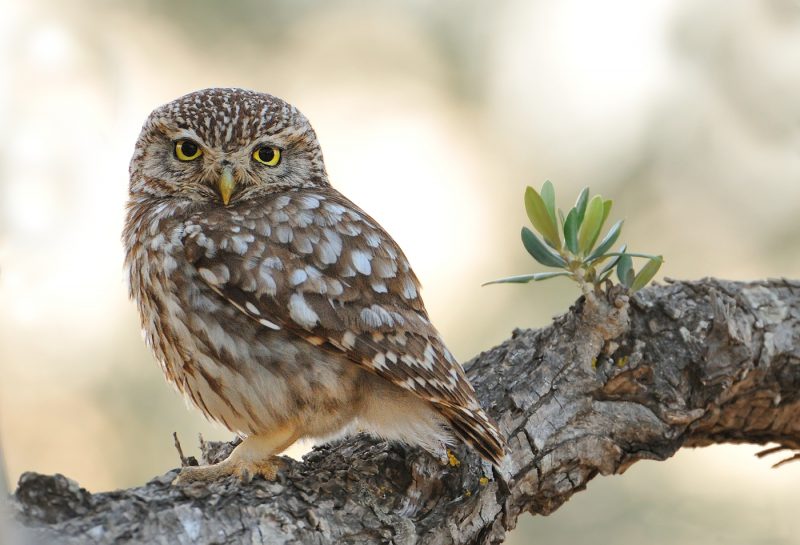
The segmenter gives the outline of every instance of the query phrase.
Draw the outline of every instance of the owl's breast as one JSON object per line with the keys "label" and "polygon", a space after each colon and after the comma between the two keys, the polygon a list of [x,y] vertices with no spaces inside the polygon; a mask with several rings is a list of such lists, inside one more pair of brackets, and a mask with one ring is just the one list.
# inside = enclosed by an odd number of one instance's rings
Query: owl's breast
{"label": "owl's breast", "polygon": [[[332,415],[340,414],[336,408],[353,403],[358,394],[357,384],[362,374],[356,366],[340,357],[334,357],[286,332],[265,327],[247,316],[215,292],[203,281],[195,267],[186,260],[182,239],[184,223],[164,220],[151,236],[151,229],[144,229],[139,240],[127,258],[131,294],[139,308],[145,340],[158,360],[167,379],[208,417],[221,423],[231,430],[250,434],[274,427],[290,418],[319,413],[322,406]],[[322,427],[316,435],[323,435],[342,422]]]}

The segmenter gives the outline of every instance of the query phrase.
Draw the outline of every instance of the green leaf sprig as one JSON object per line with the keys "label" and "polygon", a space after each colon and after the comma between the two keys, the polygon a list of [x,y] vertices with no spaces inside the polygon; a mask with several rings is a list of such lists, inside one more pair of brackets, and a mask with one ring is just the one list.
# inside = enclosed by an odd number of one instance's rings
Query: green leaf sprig
{"label": "green leaf sprig", "polygon": [[[663,262],[663,256],[628,252],[625,244],[615,252],[609,251],[620,236],[623,220],[618,221],[611,226],[602,239],[597,242],[614,203],[597,195],[589,199],[589,188],[584,188],[579,195],[575,204],[565,215],[561,209],[556,210],[554,186],[550,181],[546,181],[539,192],[530,186],[526,188],[524,198],[525,208],[532,226],[539,236],[527,227],[522,227],[521,236],[524,247],[533,258],[542,265],[562,270],[526,274],[499,279],[483,284],[508,283],[524,283],[562,276],[570,278],[586,289],[593,287],[597,292],[615,270],[620,283],[633,292],[647,285],[657,273]],[[633,269],[633,258],[648,259],[638,272]]]}

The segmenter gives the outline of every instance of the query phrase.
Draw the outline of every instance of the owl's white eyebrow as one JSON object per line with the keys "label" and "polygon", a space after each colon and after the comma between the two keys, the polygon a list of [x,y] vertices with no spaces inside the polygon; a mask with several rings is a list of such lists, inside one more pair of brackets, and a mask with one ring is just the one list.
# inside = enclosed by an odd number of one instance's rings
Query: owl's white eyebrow
{"label": "owl's white eyebrow", "polygon": [[280,145],[275,142],[274,138],[270,137],[266,137],[256,141],[254,145],[253,144],[253,149],[266,145],[278,148],[281,150],[285,150],[285,146]]}
{"label": "owl's white eyebrow", "polygon": [[196,132],[190,129],[181,129],[174,131],[171,135],[172,140],[190,139],[204,146],[207,146],[205,142],[196,134]]}

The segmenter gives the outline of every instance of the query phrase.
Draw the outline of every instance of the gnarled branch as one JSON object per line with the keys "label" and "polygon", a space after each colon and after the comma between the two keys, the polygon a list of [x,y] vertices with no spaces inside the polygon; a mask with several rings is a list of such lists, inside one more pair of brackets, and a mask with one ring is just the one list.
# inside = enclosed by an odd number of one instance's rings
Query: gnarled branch
{"label": "gnarled branch", "polygon": [[640,459],[666,460],[681,447],[727,442],[776,443],[791,450],[800,448],[800,283],[782,280],[744,284],[710,279],[647,288],[629,299],[612,288],[608,296],[582,298],[571,310],[544,330],[516,330],[511,339],[473,359],[466,367],[480,398],[509,439],[512,450],[502,478],[485,479],[485,466],[466,447],[455,450],[460,465],[445,467],[425,453],[361,436],[316,448],[301,462],[289,460],[276,482],[257,481],[245,486],[232,481],[178,488],[170,485],[175,470],[129,490],[90,494],[62,476],[23,475],[12,502],[15,515],[33,537],[47,543],[354,543],[439,544],[500,543],[522,512],[550,514],[597,475],[618,474]]}

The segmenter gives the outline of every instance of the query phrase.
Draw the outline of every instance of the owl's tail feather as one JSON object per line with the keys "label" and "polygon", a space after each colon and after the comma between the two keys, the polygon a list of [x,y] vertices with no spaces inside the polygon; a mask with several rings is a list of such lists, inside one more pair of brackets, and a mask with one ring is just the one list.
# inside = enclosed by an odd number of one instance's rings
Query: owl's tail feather
{"label": "owl's tail feather", "polygon": [[497,427],[487,414],[481,409],[475,410],[449,405],[442,404],[437,407],[449,422],[458,437],[477,451],[481,457],[499,467],[507,451],[506,443],[498,431]]}

